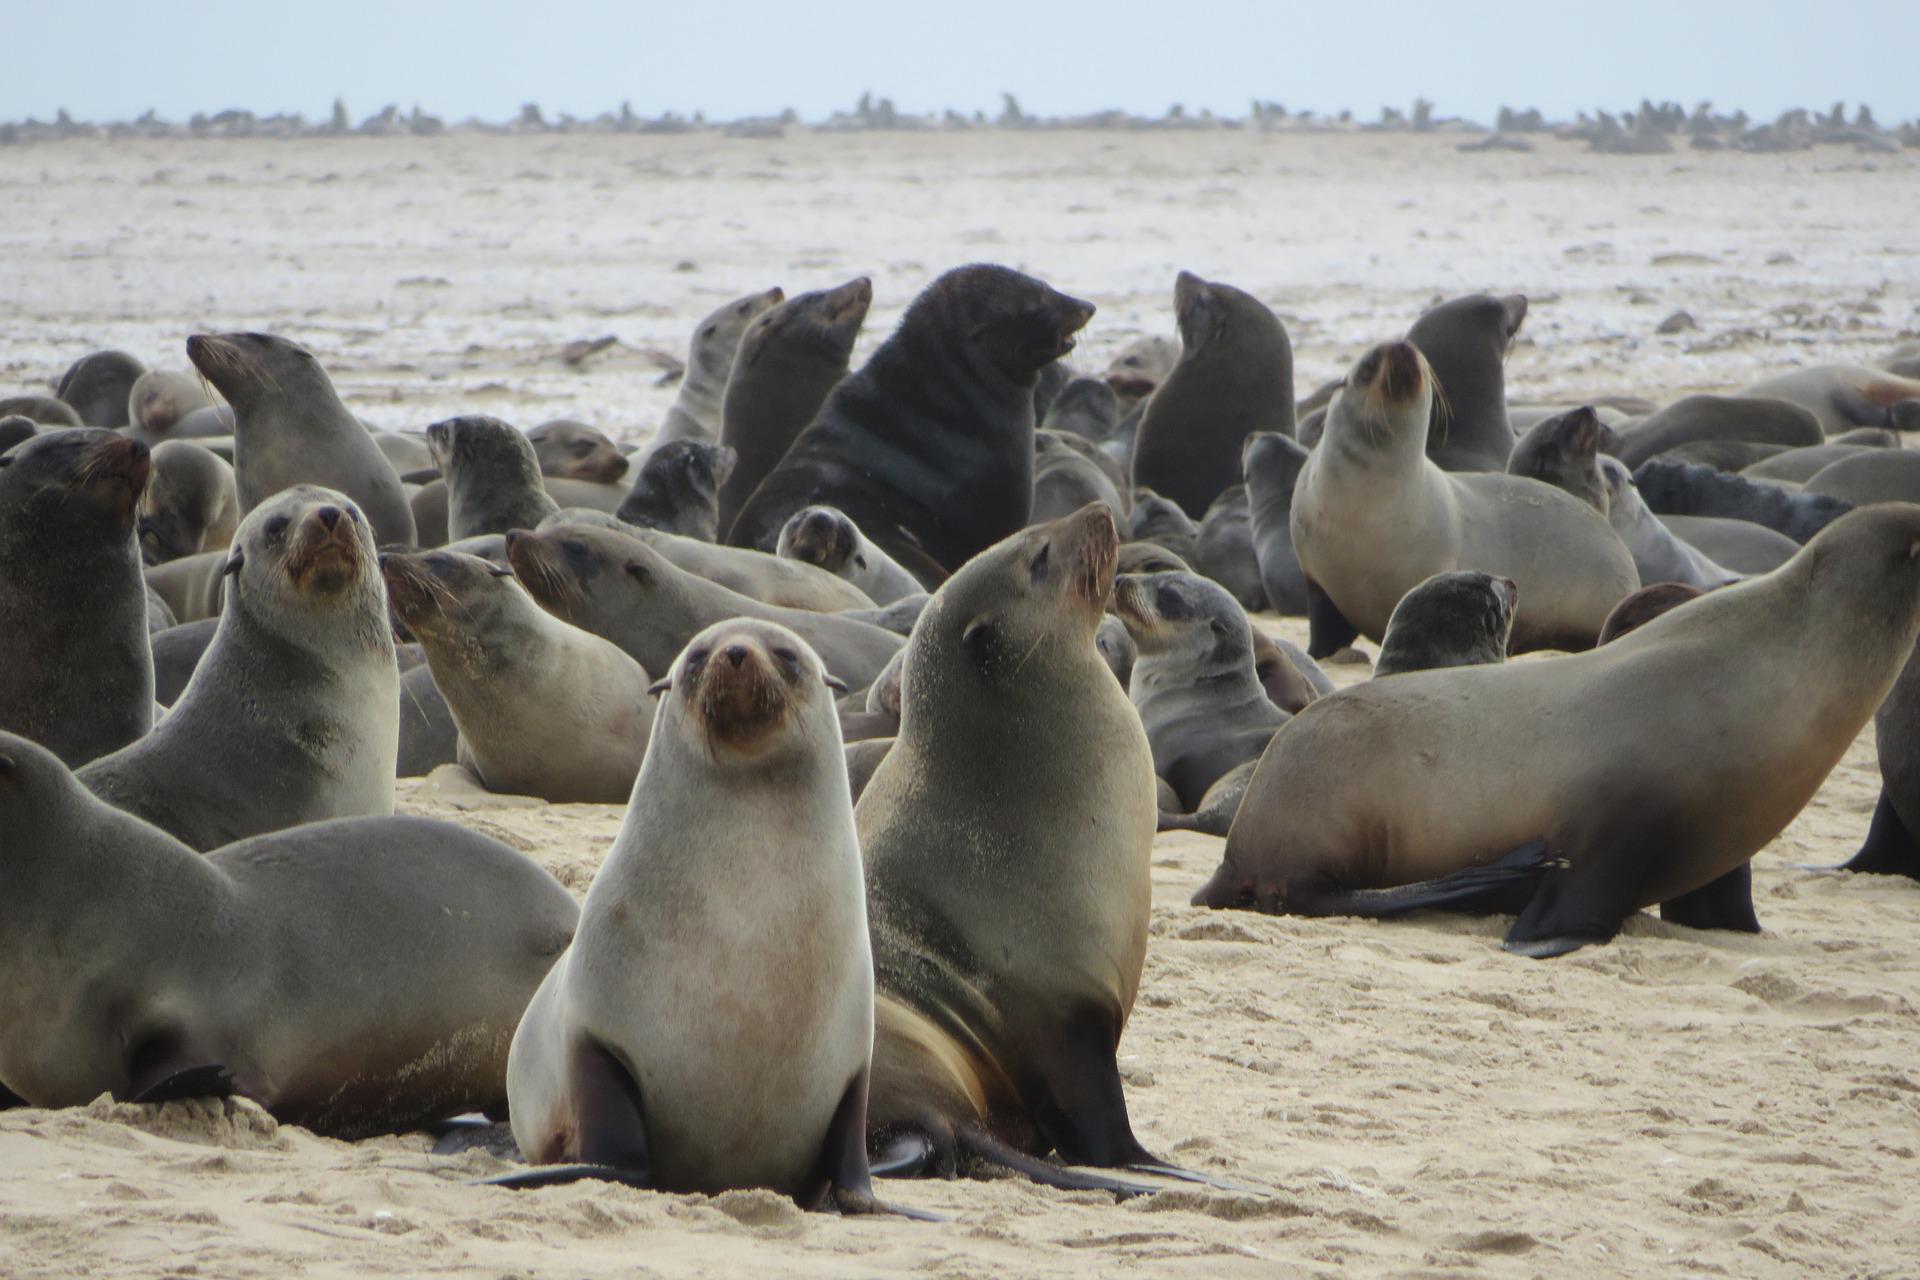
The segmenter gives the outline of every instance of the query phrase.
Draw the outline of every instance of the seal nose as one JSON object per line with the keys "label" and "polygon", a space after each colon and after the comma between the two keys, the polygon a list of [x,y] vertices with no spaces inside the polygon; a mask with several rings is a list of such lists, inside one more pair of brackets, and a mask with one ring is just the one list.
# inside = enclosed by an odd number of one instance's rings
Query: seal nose
{"label": "seal nose", "polygon": [[337,507],[329,505],[318,508],[315,514],[322,526],[329,531],[333,530],[340,524],[344,517],[344,513]]}
{"label": "seal nose", "polygon": [[724,651],[724,656],[735,669],[742,666],[749,655],[749,649],[743,644],[736,643],[727,647]]}

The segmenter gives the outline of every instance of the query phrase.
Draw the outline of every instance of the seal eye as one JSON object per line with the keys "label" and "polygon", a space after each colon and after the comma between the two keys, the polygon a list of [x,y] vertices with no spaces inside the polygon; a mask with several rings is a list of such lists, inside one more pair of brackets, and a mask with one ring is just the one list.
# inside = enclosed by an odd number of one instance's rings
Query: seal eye
{"label": "seal eye", "polygon": [[774,649],[774,656],[790,678],[797,678],[800,671],[800,658],[796,651],[788,648]]}
{"label": "seal eye", "polygon": [[277,541],[283,537],[290,523],[289,517],[282,515],[277,515],[269,519],[265,527],[266,536],[270,539]]}
{"label": "seal eye", "polygon": [[702,649],[691,651],[686,655],[684,667],[686,674],[690,676],[695,675],[705,664],[709,656],[709,651]]}

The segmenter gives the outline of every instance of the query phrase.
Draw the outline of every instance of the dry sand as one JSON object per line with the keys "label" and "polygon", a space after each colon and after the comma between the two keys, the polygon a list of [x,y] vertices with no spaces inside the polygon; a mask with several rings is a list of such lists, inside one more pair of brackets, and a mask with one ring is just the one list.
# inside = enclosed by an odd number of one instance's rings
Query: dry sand
{"label": "dry sand", "polygon": [[[1185,900],[1218,860],[1218,840],[1171,834],[1156,841],[1153,938],[1142,996],[1121,1050],[1136,1127],[1151,1148],[1264,1193],[1181,1188],[1125,1204],[1008,1181],[888,1184],[896,1200],[951,1216],[946,1225],[807,1217],[770,1194],[677,1198],[600,1185],[518,1194],[463,1185],[501,1167],[485,1154],[435,1158],[418,1137],[343,1144],[281,1126],[246,1102],[0,1114],[0,1276],[1249,1275],[1281,1274],[1891,1276],[1920,1274],[1912,1217],[1920,1192],[1920,891],[1910,882],[1794,871],[1790,864],[1844,860],[1864,832],[1878,782],[1868,733],[1793,826],[1755,861],[1760,937],[1708,935],[1637,917],[1616,943],[1543,964],[1500,952],[1505,920],[1312,921],[1193,911]],[[364,417],[413,428],[455,410],[496,412],[524,424],[564,414],[643,436],[672,400],[646,350],[680,351],[695,317],[725,297],[777,282],[793,291],[871,272],[878,290],[868,349],[932,272],[973,257],[1019,264],[1101,304],[1080,361],[1094,366],[1135,333],[1168,331],[1172,273],[1185,266],[1253,288],[1288,317],[1304,390],[1439,295],[1493,287],[1536,299],[1509,376],[1516,397],[1725,389],[1800,360],[1870,359],[1916,328],[1911,197],[1920,154],[1595,158],[1547,141],[1535,155],[1456,155],[1441,138],[990,134],[734,141],[686,138],[89,144],[2,150],[0,383],[41,385],[84,350],[109,344],[182,368],[181,338],[199,326],[276,328],[313,345]],[[403,810],[451,817],[508,840],[582,892],[617,829],[619,809],[476,797],[439,778],[402,784]],[[577,371],[553,358],[566,341],[612,333],[622,345]],[[1682,307],[1702,329],[1660,338],[1654,326]]]}

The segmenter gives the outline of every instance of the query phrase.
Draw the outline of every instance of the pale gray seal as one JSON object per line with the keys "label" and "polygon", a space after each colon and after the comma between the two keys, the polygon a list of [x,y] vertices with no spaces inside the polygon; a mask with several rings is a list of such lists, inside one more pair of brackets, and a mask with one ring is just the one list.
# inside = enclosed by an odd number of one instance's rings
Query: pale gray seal
{"label": "pale gray seal", "polygon": [[750,323],[759,315],[784,300],[784,291],[776,287],[731,300],[704,317],[691,338],[688,360],[675,401],[656,432],[650,447],[654,449],[676,439],[717,440],[721,426],[723,397],[741,339]]}
{"label": "pale gray seal", "polygon": [[852,584],[876,604],[885,605],[923,592],[916,578],[863,536],[850,517],[830,506],[809,506],[796,512],[782,529],[777,545],[777,557],[814,566]]}
{"label": "pale gray seal", "polygon": [[503,534],[512,529],[531,529],[560,508],[547,491],[533,446],[521,432],[497,418],[475,415],[438,421],[427,428],[427,440],[447,486],[448,508],[447,531],[449,541],[487,534]]}
{"label": "pale gray seal", "polygon": [[712,543],[717,540],[720,523],[717,504],[719,492],[736,466],[736,453],[729,445],[687,439],[667,442],[651,452],[637,470],[631,488],[621,500],[615,514],[626,523]]}
{"label": "pale gray seal", "polygon": [[161,563],[187,556],[227,548],[241,519],[234,471],[225,461],[191,440],[167,440],[152,448],[152,473],[137,509],[137,530],[142,554],[148,563]]}

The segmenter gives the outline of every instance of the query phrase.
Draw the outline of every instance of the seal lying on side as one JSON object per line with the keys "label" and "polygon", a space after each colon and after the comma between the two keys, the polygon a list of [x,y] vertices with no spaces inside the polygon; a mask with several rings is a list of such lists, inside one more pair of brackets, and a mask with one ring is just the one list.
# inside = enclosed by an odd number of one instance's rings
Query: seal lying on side
{"label": "seal lying on side", "polygon": [[[713,1193],[750,1186],[783,1192],[808,1207],[830,1204],[844,1212],[876,1211],[865,1142],[873,1034],[874,982],[862,872],[845,763],[826,671],[800,638],[775,624],[731,619],[698,634],[658,689],[664,697],[620,833],[588,892],[574,943],[549,972],[514,1037],[507,1075],[515,1140],[534,1163],[579,1161],[599,1169],[569,1169],[671,1191]],[[555,1175],[536,1171],[508,1183],[544,1186]],[[719,972],[726,973],[724,993],[711,994]]]}
{"label": "seal lying on side", "polygon": [[1847,502],[1809,492],[1797,493],[1776,486],[1716,471],[1703,465],[1682,465],[1655,461],[1644,464],[1632,473],[1635,486],[1649,509],[1660,516],[1729,517],[1763,525],[1802,544],[1852,508]]}
{"label": "seal lying on side", "polygon": [[647,671],[611,642],[566,623],[536,605],[508,571],[477,557],[448,552],[381,555],[380,566],[395,614],[424,647],[435,685],[447,700],[460,735],[459,760],[491,791],[538,796],[553,803],[622,803],[632,790],[654,717]]}
{"label": "seal lying on side", "polygon": [[358,508],[339,492],[297,485],[255,508],[241,524],[231,553],[226,603],[213,641],[181,696],[151,734],[80,771],[80,780],[109,803],[142,817],[197,849],[209,850],[242,838],[328,818],[392,813],[398,736],[398,672],[372,534]]}
{"label": "seal lying on side", "polygon": [[1374,678],[1421,670],[1504,662],[1517,607],[1517,587],[1513,580],[1466,569],[1438,574],[1415,587],[1395,607],[1373,669]]}
{"label": "seal lying on side", "polygon": [[670,441],[651,452],[636,472],[632,486],[620,502],[615,514],[622,522],[712,543],[716,541],[720,525],[717,510],[718,495],[736,465],[736,452],[729,446],[695,440]]}
{"label": "seal lying on side", "polygon": [[241,516],[235,478],[230,465],[198,444],[183,440],[162,441],[152,452],[152,474],[138,506],[138,531],[142,554],[148,563],[160,563],[207,551],[219,551],[229,546]]}
{"label": "seal lying on side", "polygon": [[1220,492],[1240,479],[1238,460],[1246,436],[1268,430],[1292,437],[1295,427],[1292,350],[1284,325],[1270,309],[1247,292],[1182,271],[1177,278],[1174,295],[1182,346],[1178,362],[1147,403],[1134,438],[1131,479],[1136,487],[1149,487],[1178,505],[1193,520],[1199,521]]}
{"label": "seal lying on side", "polygon": [[[577,911],[569,894],[533,861],[499,842],[452,824],[414,817],[363,818],[322,823],[234,844],[203,858],[156,828],[97,800],[52,756],[20,738],[0,734],[0,841],[6,848],[8,891],[0,905],[0,1026],[0,1083],[36,1107],[77,1107],[102,1094],[146,1102],[229,1093],[253,1098],[283,1122],[346,1138],[403,1129],[464,1111],[503,1109],[509,1040],[523,1009],[573,932]],[[47,964],[85,938],[87,963]]]}
{"label": "seal lying on side", "polygon": [[1920,380],[1861,365],[1830,364],[1813,366],[1768,378],[1742,390],[1741,396],[1772,397],[1793,402],[1814,413],[1827,433],[1837,434],[1858,426],[1883,427],[1920,432]]}
{"label": "seal lying on side", "polygon": [[795,513],[781,530],[776,551],[780,558],[813,565],[850,583],[877,604],[886,605],[921,592],[921,587],[915,577],[867,540],[849,517],[831,506],[809,506]]}
{"label": "seal lying on side", "polygon": [[153,723],[154,682],[147,627],[147,601],[134,531],[134,513],[148,479],[151,458],[144,445],[103,428],[58,430],[34,437],[0,459],[0,634],[5,637],[6,659],[0,663],[0,729],[31,737],[74,767],[120,748],[146,734]]}
{"label": "seal lying on side", "polygon": [[1845,458],[1879,454],[1885,449],[1900,447],[1897,441],[1885,445],[1832,443],[1781,451],[1741,469],[1741,473],[1749,479],[1804,484],[1826,467]]}
{"label": "seal lying on side", "polygon": [[1053,1185],[1137,1189],[1037,1159],[1056,1149],[1071,1164],[1158,1166],[1132,1133],[1115,1055],[1140,982],[1147,940],[1155,795],[1152,755],[1138,716],[1093,645],[1112,587],[1117,538],[1110,511],[1097,504],[1059,522],[1022,531],[969,562],[936,593],[911,640],[904,673],[901,732],[863,793],[855,813],[867,871],[877,993],[870,1143],[886,1171],[956,1173],[960,1156],[997,1162]]}
{"label": "seal lying on side", "polygon": [[740,341],[749,324],[762,313],[784,300],[784,291],[776,287],[729,301],[706,316],[696,328],[690,343],[689,358],[675,401],[655,434],[651,449],[681,438],[714,442],[720,433],[722,402]]}
{"label": "seal lying on side", "polygon": [[1624,425],[1612,440],[1608,449],[1634,470],[1660,454],[1688,443],[1707,440],[1737,440],[1794,447],[1823,444],[1825,436],[1816,417],[1803,407],[1772,397],[1687,395],[1647,417]]}
{"label": "seal lying on side", "polygon": [[187,339],[187,357],[232,406],[235,415],[233,462],[242,509],[251,510],[286,488],[304,483],[340,490],[359,505],[373,529],[376,544],[413,544],[416,526],[397,473],[363,425],[342,404],[326,372],[307,350],[279,336],[253,333],[232,333],[223,335],[196,335]]}
{"label": "seal lying on side", "polygon": [[427,440],[448,491],[448,533],[450,541],[532,527],[559,509],[544,487],[544,479],[531,442],[518,430],[496,418],[472,414],[436,422],[427,428]]}
{"label": "seal lying on side", "polygon": [[574,509],[565,509],[540,523],[540,531],[568,524],[612,529],[645,542],[681,569],[763,603],[818,612],[832,612],[874,608],[874,601],[854,584],[814,565],[754,550],[720,545],[655,529],[640,528],[603,513]]}
{"label": "seal lying on side", "polygon": [[595,484],[612,484],[622,480],[629,467],[629,460],[607,435],[583,423],[566,419],[554,419],[531,428],[525,433],[533,446],[543,475],[573,479]]}
{"label": "seal lying on side", "polygon": [[916,298],[895,330],[861,369],[839,382],[816,417],[741,510],[727,542],[771,551],[791,514],[808,505],[833,505],[847,514],[866,535],[928,584],[1027,523],[1033,488],[1033,385],[1041,368],[1072,350],[1073,337],[1092,316],[1094,307],[1006,267],[976,264],[946,272]]}
{"label": "seal lying on side", "polygon": [[1520,602],[1513,635],[1514,650],[1590,648],[1614,603],[1639,585],[1631,557],[1600,514],[1583,502],[1540,482],[1501,473],[1449,473],[1436,466],[1424,453],[1433,393],[1427,362],[1411,344],[1378,346],[1359,361],[1328,414],[1324,438],[1299,475],[1291,517],[1293,543],[1307,579],[1334,607],[1312,614],[1312,656],[1323,657],[1348,643],[1354,631],[1382,639],[1393,608],[1407,591],[1436,573],[1463,568],[1490,572],[1518,582]]}
{"label": "seal lying on side", "polygon": [[1438,384],[1425,441],[1426,452],[1436,465],[1447,471],[1504,471],[1515,438],[1508,414],[1503,363],[1528,312],[1528,298],[1519,294],[1500,296],[1477,294],[1445,301],[1420,315],[1405,337],[1424,356]]}
{"label": "seal lying on side", "polygon": [[1248,437],[1241,456],[1248,498],[1249,529],[1265,595],[1271,608],[1285,615],[1304,616],[1308,607],[1305,579],[1292,543],[1290,517],[1297,481],[1310,452],[1296,441],[1275,433],[1261,433]]}
{"label": "seal lying on side", "polygon": [[[152,370],[144,373],[131,386],[122,407],[123,416],[129,421],[135,434],[155,445],[166,439],[188,438],[188,433],[179,432],[191,414],[214,407],[213,401],[202,378],[174,370]],[[232,434],[230,420],[221,434]]]}
{"label": "seal lying on side", "polygon": [[[1748,863],[1807,803],[1891,688],[1920,635],[1920,507],[1891,505],[1856,512],[1838,521],[1775,573],[1709,593],[1592,652],[1546,662],[1464,667],[1367,682],[1318,701],[1295,718],[1262,760],[1214,877],[1195,896],[1196,904],[1291,913],[1390,915],[1430,905],[1522,910],[1507,937],[1507,949],[1545,957],[1611,938],[1631,912],[1659,902],[1664,917],[1690,926],[1756,930]],[[1796,697],[1778,696],[1790,678]]]}
{"label": "seal lying on side", "polygon": [[1830,500],[1857,506],[1887,502],[1910,502],[1920,498],[1920,450],[1881,450],[1866,456],[1838,460],[1823,468],[1808,481],[1800,497],[1811,501]]}

